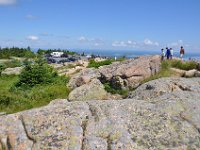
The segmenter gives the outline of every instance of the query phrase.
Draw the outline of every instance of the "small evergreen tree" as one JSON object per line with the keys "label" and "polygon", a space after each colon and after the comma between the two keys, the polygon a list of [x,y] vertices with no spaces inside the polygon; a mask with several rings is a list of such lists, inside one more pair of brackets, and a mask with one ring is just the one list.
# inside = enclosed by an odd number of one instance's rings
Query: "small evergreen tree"
{"label": "small evergreen tree", "polygon": [[0,77],[2,72],[5,68],[5,65],[1,64],[0,65]]}
{"label": "small evergreen tree", "polygon": [[48,65],[44,60],[40,59],[33,64],[27,64],[21,73],[19,77],[19,82],[15,85],[18,87],[32,87],[36,85],[44,84],[48,84],[54,82],[57,76],[57,73],[53,71],[53,68]]}

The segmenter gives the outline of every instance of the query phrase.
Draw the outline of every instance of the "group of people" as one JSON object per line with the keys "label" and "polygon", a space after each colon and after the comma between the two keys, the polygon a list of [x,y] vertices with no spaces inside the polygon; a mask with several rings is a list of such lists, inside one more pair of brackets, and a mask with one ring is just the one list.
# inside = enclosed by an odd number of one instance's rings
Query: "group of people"
{"label": "group of people", "polygon": [[[172,59],[173,57],[173,55],[174,53],[172,48],[168,49],[170,48],[166,47],[166,52],[164,52],[164,49],[161,49],[162,55],[161,53],[162,58],[162,62],[166,56],[167,59]],[[185,51],[182,45],[180,51],[180,57],[182,61],[183,59],[183,57],[185,53]]]}

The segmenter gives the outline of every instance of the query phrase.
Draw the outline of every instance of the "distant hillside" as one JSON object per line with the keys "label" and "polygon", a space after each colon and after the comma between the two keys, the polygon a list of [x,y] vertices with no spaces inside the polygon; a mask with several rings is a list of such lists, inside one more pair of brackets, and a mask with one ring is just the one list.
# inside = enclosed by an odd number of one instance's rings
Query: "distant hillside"
{"label": "distant hillside", "polygon": [[0,59],[9,59],[9,58],[14,56],[15,57],[22,57],[31,58],[35,57],[34,51],[33,53],[30,48],[31,47],[23,48],[13,47],[11,48],[0,48]]}

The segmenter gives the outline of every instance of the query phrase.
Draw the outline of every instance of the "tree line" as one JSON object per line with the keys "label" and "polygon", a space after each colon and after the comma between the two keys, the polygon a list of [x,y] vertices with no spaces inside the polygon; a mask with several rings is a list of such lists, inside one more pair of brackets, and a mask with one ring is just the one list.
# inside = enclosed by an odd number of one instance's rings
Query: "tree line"
{"label": "tree line", "polygon": [[52,53],[53,52],[62,52],[67,55],[78,55],[76,54],[78,53],[74,52],[68,50],[54,49],[50,49],[46,50],[38,48],[37,53],[32,52],[30,47],[24,48],[15,47],[7,48],[9,47],[3,48],[0,47],[0,59],[8,59],[12,57],[16,57],[31,58],[35,58],[37,54],[40,55],[47,55]]}
{"label": "tree line", "polygon": [[9,58],[14,56],[15,57],[21,57],[30,58],[34,58],[36,56],[33,51],[32,52],[30,47],[24,48],[13,47],[11,48],[5,47],[7,48],[1,48],[0,46],[0,59],[9,59]]}
{"label": "tree line", "polygon": [[38,49],[37,54],[41,55],[50,54],[53,52],[63,52],[64,54],[71,55],[75,55],[78,53],[67,50],[55,49],[42,50],[44,49]]}

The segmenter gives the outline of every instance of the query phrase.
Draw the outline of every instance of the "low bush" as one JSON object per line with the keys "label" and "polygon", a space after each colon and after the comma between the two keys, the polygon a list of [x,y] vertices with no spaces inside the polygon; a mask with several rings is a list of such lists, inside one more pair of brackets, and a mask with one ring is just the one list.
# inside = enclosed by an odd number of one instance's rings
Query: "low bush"
{"label": "low bush", "polygon": [[141,84],[145,83],[149,81],[164,77],[176,76],[175,75],[177,74],[171,70],[169,69],[171,68],[175,68],[184,70],[188,70],[197,69],[197,65],[196,63],[192,61],[188,61],[184,62],[180,60],[165,60],[167,61],[163,61],[161,64],[161,68],[160,71],[153,76],[150,77],[144,80],[143,81]]}
{"label": "low bush", "polygon": [[159,72],[158,72],[154,75],[148,78],[145,79],[140,83],[143,84],[152,80],[158,79],[164,77],[169,77],[175,75],[173,71],[170,70],[171,66],[171,59],[170,61],[166,60],[167,61],[163,61],[161,64],[161,68]]}
{"label": "low bush", "polygon": [[55,81],[58,76],[56,72],[54,71],[52,67],[49,66],[46,62],[42,60],[38,60],[33,64],[27,64],[20,74],[18,84],[17,82],[16,87],[23,87],[27,88],[28,87],[32,87],[36,85],[40,85],[52,83]]}
{"label": "low bush", "polygon": [[106,82],[108,83],[104,83],[104,87],[106,91],[112,94],[117,94],[122,95],[125,99],[128,95],[128,90],[116,89],[112,87],[110,83]]}
{"label": "low bush", "polygon": [[4,64],[0,64],[0,77],[2,72],[5,68],[6,68]]}
{"label": "low bush", "polygon": [[33,108],[40,107],[46,105],[51,101],[55,99],[62,99],[67,98],[70,91],[66,86],[66,82],[67,83],[69,79],[65,77],[58,77],[54,82],[50,84],[40,85],[35,86],[31,88],[24,89],[20,88],[14,86],[17,81],[18,83],[19,77],[17,76],[4,76],[0,77],[0,112],[13,113]]}
{"label": "low bush", "polygon": [[35,58],[35,55],[33,51],[31,51],[30,47],[24,48],[13,47],[11,48],[0,48],[0,59],[9,59],[14,56],[15,57],[19,57],[23,58],[21,57],[25,58],[23,57],[28,58]]}
{"label": "low bush", "polygon": [[97,62],[93,59],[92,59],[89,61],[88,68],[99,68],[100,66],[109,65],[113,63],[114,61],[114,59],[108,59],[104,61]]}
{"label": "low bush", "polygon": [[22,64],[19,60],[13,59],[10,61],[8,61],[4,62],[5,67],[8,68],[13,68],[22,66]]}
{"label": "low bush", "polygon": [[192,61],[188,61],[184,62],[179,60],[174,60],[167,62],[169,63],[171,67],[180,69],[184,70],[188,70],[197,69],[197,63],[196,63]]}

